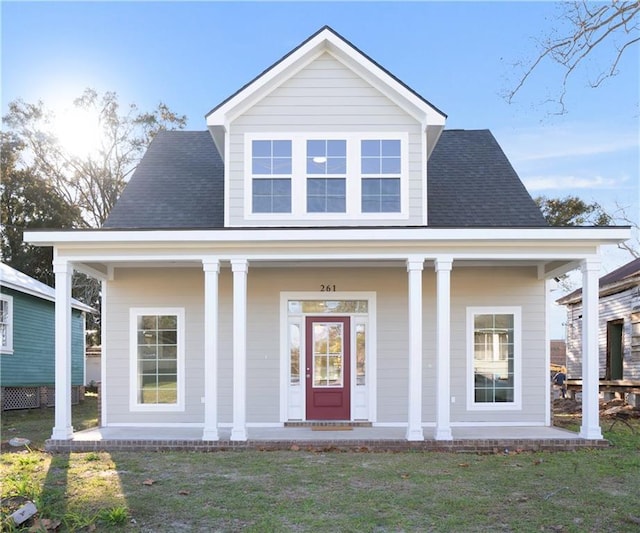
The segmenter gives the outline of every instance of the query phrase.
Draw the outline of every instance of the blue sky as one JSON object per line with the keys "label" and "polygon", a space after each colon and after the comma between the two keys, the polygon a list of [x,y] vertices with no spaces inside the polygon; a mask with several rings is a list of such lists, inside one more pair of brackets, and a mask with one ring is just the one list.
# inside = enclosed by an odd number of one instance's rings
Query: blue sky
{"label": "blue sky", "polygon": [[[568,114],[555,117],[542,102],[559,88],[561,71],[549,64],[538,71],[510,106],[501,95],[516,82],[518,70],[512,64],[535,55],[535,41],[557,24],[558,5],[550,2],[350,2],[231,2],[5,2],[1,4],[2,26],[2,113],[6,112],[8,102],[20,98],[30,103],[39,99],[50,105],[69,103],[87,87],[118,92],[122,104],[135,103],[142,109],[151,109],[161,101],[177,112],[188,115],[188,129],[205,129],[204,114],[327,23],[333,28],[448,115],[447,128],[491,128],[532,195],[561,196],[575,194],[590,202],[596,200],[612,211],[616,201],[627,208],[627,214],[638,221],[640,206],[639,167],[639,45],[620,63],[620,74],[596,90],[588,88],[588,79],[612,56],[610,47],[597,55],[571,79],[566,100]],[[623,255],[609,263],[608,270],[630,259]]]}

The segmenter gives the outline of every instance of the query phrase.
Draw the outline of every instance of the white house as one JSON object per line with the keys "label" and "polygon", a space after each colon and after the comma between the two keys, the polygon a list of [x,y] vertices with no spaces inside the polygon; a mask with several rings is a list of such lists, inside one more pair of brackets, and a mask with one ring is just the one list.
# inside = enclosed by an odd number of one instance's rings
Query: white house
{"label": "white house", "polygon": [[[402,427],[408,441],[452,440],[458,427],[550,426],[548,310],[551,302],[549,280],[572,269],[582,268],[584,291],[584,415],[580,438],[601,439],[598,415],[598,280],[600,247],[628,239],[628,228],[549,228],[490,131],[445,130],[446,115],[330,28],[323,28],[205,115],[207,130],[158,134],[102,229],[87,231],[30,231],[25,239],[32,244],[55,247],[58,332],[69,331],[69,279],[74,268],[103,280],[102,426],[109,428],[199,428],[204,441],[216,441],[229,431],[230,441],[246,441],[251,429],[330,420],[367,423],[374,427]],[[67,398],[57,398],[53,440],[73,438]],[[57,337],[57,380],[64,385],[69,378],[69,335]]]}

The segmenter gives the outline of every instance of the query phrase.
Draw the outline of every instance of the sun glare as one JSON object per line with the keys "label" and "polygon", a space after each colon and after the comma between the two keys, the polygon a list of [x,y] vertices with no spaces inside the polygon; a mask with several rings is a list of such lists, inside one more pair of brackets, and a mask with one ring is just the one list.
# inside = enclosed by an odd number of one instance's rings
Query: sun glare
{"label": "sun glare", "polygon": [[56,112],[51,125],[52,132],[57,138],[61,146],[69,153],[74,156],[83,157],[97,154],[101,146],[102,134],[97,114],[93,111],[71,107]]}

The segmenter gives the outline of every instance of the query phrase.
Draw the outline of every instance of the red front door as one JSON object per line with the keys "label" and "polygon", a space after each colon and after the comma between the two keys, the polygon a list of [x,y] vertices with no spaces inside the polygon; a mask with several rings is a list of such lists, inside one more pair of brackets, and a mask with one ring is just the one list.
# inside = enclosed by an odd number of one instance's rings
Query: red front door
{"label": "red front door", "polygon": [[307,420],[350,420],[350,317],[306,317],[306,416]]}

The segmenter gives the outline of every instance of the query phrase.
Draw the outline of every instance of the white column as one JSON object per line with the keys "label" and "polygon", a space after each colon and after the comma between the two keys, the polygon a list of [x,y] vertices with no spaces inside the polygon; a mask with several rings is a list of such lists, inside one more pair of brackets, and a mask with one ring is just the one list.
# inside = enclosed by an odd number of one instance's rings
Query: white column
{"label": "white column", "polygon": [[435,259],[435,269],[437,274],[436,331],[437,384],[436,405],[436,419],[435,440],[453,440],[450,423],[450,329],[451,325],[450,314],[450,278],[453,260],[447,257]]}
{"label": "white column", "polygon": [[217,403],[218,391],[218,373],[217,369],[218,359],[218,295],[219,261],[215,259],[203,259],[204,281],[204,398],[204,421],[203,440],[209,440],[214,441],[219,439],[218,430],[218,407]]}
{"label": "white column", "polygon": [[598,310],[600,261],[598,258],[590,258],[582,261],[581,265],[583,286],[582,293],[583,312],[582,333],[582,424],[580,432],[580,437],[588,439],[603,439],[599,421],[599,328]]}
{"label": "white column", "polygon": [[231,260],[233,276],[233,424],[231,434],[231,440],[240,441],[247,441],[246,420],[246,327],[247,305],[247,282],[248,260]]}
{"label": "white column", "polygon": [[72,265],[67,261],[55,259],[53,263],[53,268],[55,275],[55,409],[55,420],[51,438],[59,440],[71,439],[73,432],[71,412],[71,329],[71,279],[73,271]]}
{"label": "white column", "polygon": [[408,258],[407,263],[408,278],[409,324],[408,332],[409,340],[409,352],[408,423],[406,437],[408,441],[420,441],[424,440],[422,425],[422,282],[423,258]]}

